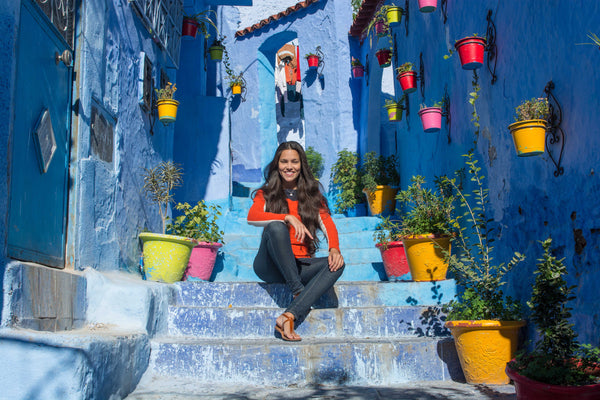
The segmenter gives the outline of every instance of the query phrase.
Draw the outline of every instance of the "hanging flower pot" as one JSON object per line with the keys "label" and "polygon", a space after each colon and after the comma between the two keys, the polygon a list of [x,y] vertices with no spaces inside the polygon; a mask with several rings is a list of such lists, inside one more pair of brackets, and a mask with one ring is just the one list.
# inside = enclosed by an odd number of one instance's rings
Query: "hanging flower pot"
{"label": "hanging flower pot", "polygon": [[446,321],[445,326],[450,330],[455,342],[456,348],[461,366],[467,382],[471,384],[509,384],[509,379],[505,372],[506,364],[514,358],[517,348],[520,327],[525,326],[525,321],[519,321],[473,320],[474,321],[458,320],[456,321]]}
{"label": "hanging flower pot", "polygon": [[311,68],[318,68],[319,64],[319,57],[316,55],[308,55],[306,58],[308,63],[308,67]]}
{"label": "hanging flower pot", "polygon": [[508,127],[512,135],[514,143],[518,156],[522,157],[539,155],[544,153],[545,149],[546,126],[546,121],[541,119],[534,119],[532,120],[528,120],[516,122],[509,125]]}
{"label": "hanging flower pot", "polygon": [[358,78],[362,78],[364,75],[364,66],[360,65],[356,66],[353,66],[352,69],[352,74],[353,78],[357,79]]}
{"label": "hanging flower pot", "polygon": [[178,100],[168,99],[157,100],[157,104],[159,120],[165,125],[175,121],[176,119],[177,111],[179,103]]}
{"label": "hanging flower pot", "polygon": [[474,36],[472,37],[467,37],[460,40],[455,43],[455,47],[459,54],[463,70],[473,70],[479,68],[483,65],[484,52],[486,43],[485,39]]}
{"label": "hanging flower pot", "polygon": [[421,109],[418,113],[419,117],[420,116],[424,131],[425,132],[436,132],[440,131],[441,127],[442,115],[442,111],[441,107],[427,107]]}
{"label": "hanging flower pot", "polygon": [[387,8],[386,13],[386,17],[388,25],[397,24],[401,22],[402,15],[404,10],[400,7],[396,6],[391,6]]}
{"label": "hanging flower pot", "polygon": [[185,17],[183,18],[182,31],[182,37],[188,37],[195,38],[197,33],[198,27],[198,22],[193,18]]}
{"label": "hanging flower pot", "polygon": [[242,86],[239,84],[234,84],[232,85],[231,86],[231,90],[233,95],[237,95],[241,94],[242,90]]}
{"label": "hanging flower pot", "polygon": [[208,281],[212,274],[219,248],[223,245],[220,243],[199,242],[192,250],[184,276],[184,280],[188,280],[192,281],[197,280]]}
{"label": "hanging flower pot", "polygon": [[382,68],[389,67],[391,64],[391,50],[389,49],[380,49],[375,53],[379,64]]}
{"label": "hanging flower pot", "polygon": [[445,280],[448,267],[448,263],[446,262],[443,250],[450,252],[450,236],[438,236],[430,234],[424,235],[416,235],[403,238],[403,241],[412,278],[415,281],[432,281]]}
{"label": "hanging flower pot", "polygon": [[393,103],[389,103],[384,106],[386,109],[388,113],[388,120],[391,121],[398,122],[402,120],[403,109],[401,104],[394,102]]}
{"label": "hanging flower pot", "polygon": [[437,6],[437,0],[419,0],[419,10],[423,13],[429,13],[435,11],[435,10]]}
{"label": "hanging flower pot", "polygon": [[380,250],[384,267],[388,280],[393,281],[397,281],[410,272],[403,244],[401,241],[391,241],[393,242],[381,243],[376,244],[376,247]]}
{"label": "hanging flower pot", "polygon": [[381,19],[375,22],[375,30],[377,37],[381,37],[386,35],[388,31],[388,26],[385,20]]}
{"label": "hanging flower pot", "polygon": [[397,79],[399,82],[404,93],[408,94],[416,91],[416,71],[409,71],[397,75]]}
{"label": "hanging flower pot", "polygon": [[209,48],[209,51],[211,59],[211,60],[216,61],[221,61],[223,57],[224,47],[225,46],[218,45],[214,45]]}

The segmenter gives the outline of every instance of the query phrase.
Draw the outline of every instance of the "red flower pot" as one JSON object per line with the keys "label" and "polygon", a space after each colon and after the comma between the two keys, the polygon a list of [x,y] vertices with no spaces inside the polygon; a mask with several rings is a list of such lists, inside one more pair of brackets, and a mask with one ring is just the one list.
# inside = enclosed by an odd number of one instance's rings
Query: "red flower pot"
{"label": "red flower pot", "polygon": [[463,70],[473,70],[481,67],[483,63],[484,52],[486,43],[485,39],[478,37],[466,37],[456,42],[455,47],[459,54]]}
{"label": "red flower pot", "polygon": [[391,65],[391,50],[389,49],[383,49],[379,50],[375,53],[378,60],[379,65],[383,68],[388,67]]}
{"label": "red flower pot", "polygon": [[375,23],[375,31],[378,37],[379,36],[380,37],[385,35],[387,33],[388,29],[388,27],[385,21],[384,20],[380,20]]}
{"label": "red flower pot", "polygon": [[416,91],[416,72],[412,71],[408,71],[397,75],[397,79],[399,82],[404,93],[409,94],[407,93],[412,93]]}
{"label": "red flower pot", "polygon": [[548,399],[557,400],[600,400],[600,384],[587,385],[581,386],[562,386],[543,383],[530,379],[521,375],[507,366],[506,369],[506,374],[513,380],[518,400],[544,400]]}
{"label": "red flower pot", "polygon": [[429,108],[424,108],[419,111],[418,114],[421,118],[422,123],[424,132],[437,132],[441,130],[442,110],[440,107],[427,107]]}
{"label": "red flower pot", "polygon": [[424,13],[429,13],[435,11],[435,10],[437,6],[437,0],[419,0],[419,10]]}
{"label": "red flower pot", "polygon": [[309,68],[318,68],[319,64],[319,57],[315,55],[311,55],[307,57],[307,60]]}
{"label": "red flower pot", "polygon": [[352,69],[353,78],[362,78],[364,75],[364,66],[353,66]]}
{"label": "red flower pot", "polygon": [[182,36],[185,36],[195,38],[197,33],[198,25],[197,21],[191,18],[184,17],[183,19],[182,30]]}
{"label": "red flower pot", "polygon": [[388,280],[393,281],[401,280],[401,278],[410,272],[408,263],[405,252],[403,243],[400,240],[383,244],[377,244],[376,247],[380,250],[384,267]]}

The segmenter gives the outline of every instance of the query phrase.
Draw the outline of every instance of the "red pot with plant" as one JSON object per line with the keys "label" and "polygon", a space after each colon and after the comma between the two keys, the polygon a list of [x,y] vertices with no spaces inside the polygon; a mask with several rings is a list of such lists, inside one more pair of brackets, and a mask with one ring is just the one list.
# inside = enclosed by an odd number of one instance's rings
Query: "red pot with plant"
{"label": "red pot with plant", "polygon": [[188,17],[184,17],[183,19],[182,30],[182,38],[183,36],[195,38],[197,33],[198,27],[198,22],[193,18]]}
{"label": "red pot with plant", "polygon": [[463,70],[472,70],[480,68],[483,64],[484,52],[486,44],[486,41],[483,37],[471,36],[459,40],[455,43],[455,47],[459,54]]}
{"label": "red pot with plant", "polygon": [[391,49],[380,49],[375,53],[379,64],[382,68],[389,67],[391,64]]}
{"label": "red pot with plant", "polygon": [[353,66],[352,68],[352,72],[353,78],[362,78],[364,75],[364,66],[360,65],[361,66]]}
{"label": "red pot with plant", "polygon": [[393,241],[385,243],[379,243],[375,246],[380,250],[384,267],[388,280],[393,281],[401,280],[401,278],[410,273],[409,265],[406,256],[403,243],[400,241]]}
{"label": "red pot with plant", "polygon": [[307,55],[306,58],[308,63],[308,67],[311,68],[317,68],[319,65],[319,57],[316,55],[314,55],[310,54],[312,55]]}
{"label": "red pot with plant", "polygon": [[412,93],[416,91],[416,72],[412,71],[408,71],[397,75],[397,79],[399,82],[404,93],[409,94],[407,93]]}

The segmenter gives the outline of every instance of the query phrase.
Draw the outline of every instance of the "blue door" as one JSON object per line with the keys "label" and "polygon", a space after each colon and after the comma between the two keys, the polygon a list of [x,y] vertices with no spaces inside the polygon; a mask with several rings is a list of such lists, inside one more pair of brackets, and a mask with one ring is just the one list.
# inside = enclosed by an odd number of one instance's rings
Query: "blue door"
{"label": "blue door", "polygon": [[72,74],[72,49],[39,6],[31,0],[22,0],[20,30],[17,42],[17,58],[15,92],[15,108],[10,147],[9,221],[7,247],[9,257],[64,268],[67,210],[68,176]]}

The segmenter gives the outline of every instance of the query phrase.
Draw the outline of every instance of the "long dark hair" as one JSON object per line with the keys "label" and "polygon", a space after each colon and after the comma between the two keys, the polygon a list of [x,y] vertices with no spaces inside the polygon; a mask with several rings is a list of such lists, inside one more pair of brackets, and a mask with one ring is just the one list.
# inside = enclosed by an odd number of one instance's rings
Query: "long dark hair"
{"label": "long dark hair", "polygon": [[301,164],[300,172],[297,183],[298,209],[302,222],[307,228],[315,240],[306,237],[305,242],[311,255],[315,253],[319,244],[316,234],[317,229],[321,229],[319,222],[319,214],[321,209],[325,209],[329,213],[328,203],[322,192],[322,186],[314,177],[309,167],[305,152],[301,145],[294,141],[280,143],[272,160],[267,166],[264,171],[264,176],[265,182],[258,190],[262,190],[264,195],[266,207],[266,211],[276,213],[289,213],[289,211],[278,166],[279,160],[283,151],[288,150],[294,150],[298,152]]}

